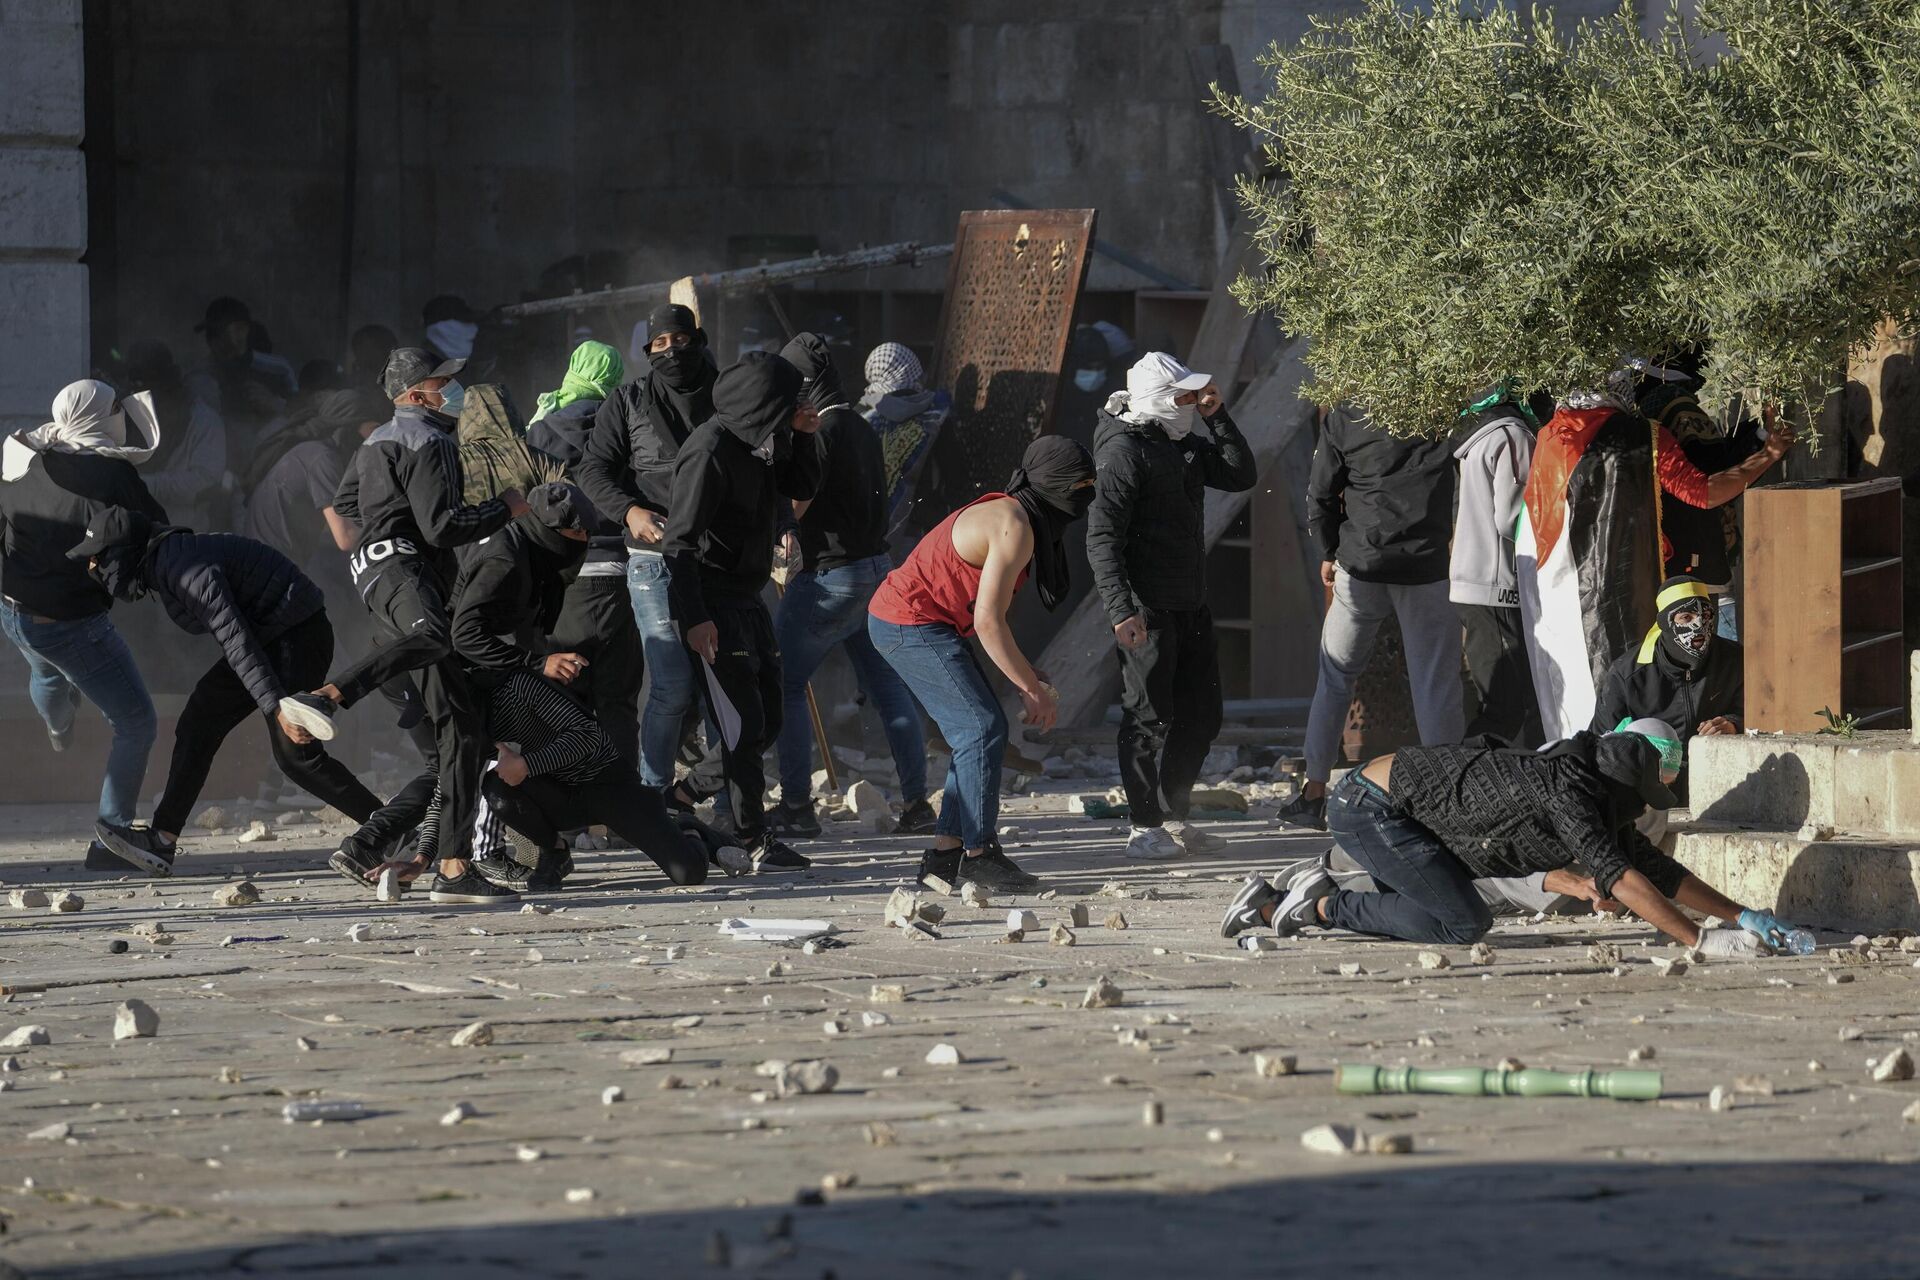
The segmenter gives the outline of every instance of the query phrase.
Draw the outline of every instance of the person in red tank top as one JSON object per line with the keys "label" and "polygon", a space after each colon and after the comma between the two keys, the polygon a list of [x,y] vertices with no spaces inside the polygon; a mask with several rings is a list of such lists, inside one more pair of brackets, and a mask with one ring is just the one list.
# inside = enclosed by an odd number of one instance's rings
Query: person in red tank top
{"label": "person in red tank top", "polygon": [[1067,525],[1084,516],[1093,498],[1094,464],[1086,449],[1062,436],[1043,436],[1030,445],[1004,492],[986,494],[951,514],[921,539],[906,561],[882,582],[869,605],[869,634],[877,651],[902,678],[937,725],[953,753],[933,846],[921,859],[920,885],[935,877],[956,888],[967,879],[999,892],[1026,892],[1040,882],[1005,855],[995,838],[1001,770],[1009,723],[967,638],[975,635],[993,663],[1020,692],[1024,724],[1050,730],[1057,714],[1057,694],[1021,651],[1007,622],[1007,609],[1013,597],[1030,576],[1049,610],[1065,598],[1071,581],[1062,540]]}

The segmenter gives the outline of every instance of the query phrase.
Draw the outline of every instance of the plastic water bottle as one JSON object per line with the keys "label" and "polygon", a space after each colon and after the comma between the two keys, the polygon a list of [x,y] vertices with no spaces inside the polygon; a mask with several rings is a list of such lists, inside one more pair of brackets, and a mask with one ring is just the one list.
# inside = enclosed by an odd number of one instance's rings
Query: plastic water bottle
{"label": "plastic water bottle", "polygon": [[1787,953],[1798,956],[1812,955],[1817,949],[1816,940],[1812,932],[1802,927],[1787,932],[1784,949]]}

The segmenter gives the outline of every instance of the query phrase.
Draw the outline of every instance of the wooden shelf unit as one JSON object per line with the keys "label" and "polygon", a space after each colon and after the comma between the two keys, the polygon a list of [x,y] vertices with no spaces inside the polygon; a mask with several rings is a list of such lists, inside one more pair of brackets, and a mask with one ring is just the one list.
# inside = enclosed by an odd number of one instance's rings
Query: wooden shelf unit
{"label": "wooden shelf unit", "polygon": [[1752,488],[1745,496],[1746,550],[1743,609],[1747,727],[1762,731],[1803,732],[1823,728],[1822,707],[1856,716],[1861,728],[1904,728],[1908,700],[1903,608],[1901,482],[1896,477],[1848,483],[1803,482]]}

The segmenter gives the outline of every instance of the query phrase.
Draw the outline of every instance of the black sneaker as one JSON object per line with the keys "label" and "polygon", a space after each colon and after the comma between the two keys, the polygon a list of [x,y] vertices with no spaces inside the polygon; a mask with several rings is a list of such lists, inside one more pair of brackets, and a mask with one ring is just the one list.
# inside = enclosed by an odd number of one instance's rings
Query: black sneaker
{"label": "black sneaker", "polygon": [[915,835],[932,833],[936,829],[938,818],[929,801],[924,799],[907,806],[900,816],[895,828],[895,834]]}
{"label": "black sneaker", "polygon": [[949,890],[957,891],[960,885],[961,873],[961,863],[964,858],[964,850],[956,848],[950,850],[930,849],[924,852],[916,882],[920,888],[935,889],[928,882],[929,878],[936,878],[944,882]]}
{"label": "black sneaker", "polygon": [[90,842],[86,852],[84,866],[85,870],[124,874],[128,869],[127,864],[109,850],[101,840],[96,837]]}
{"label": "black sneaker", "polygon": [[1278,812],[1279,820],[1284,824],[1302,828],[1324,831],[1328,829],[1325,814],[1326,799],[1324,793],[1317,797],[1309,798],[1302,792],[1282,806]]}
{"label": "black sneaker", "polygon": [[331,699],[316,693],[300,693],[281,698],[278,704],[279,714],[292,724],[307,731],[316,741],[329,741],[335,736],[334,715],[337,709]]}
{"label": "black sneaker", "polygon": [[553,892],[562,889],[564,880],[573,870],[571,855],[563,848],[542,851],[537,864],[532,870],[523,887],[526,892]]}
{"label": "black sneaker", "polygon": [[755,873],[805,870],[813,865],[810,860],[776,838],[770,832],[749,847]]}
{"label": "black sneaker", "polygon": [[768,812],[766,819],[767,828],[772,834],[800,838],[818,838],[822,833],[822,826],[810,801],[802,805],[790,805],[784,801]]}
{"label": "black sneaker", "polygon": [[472,869],[494,886],[516,892],[526,891],[534,870],[504,853],[494,852],[472,860]]}
{"label": "black sneaker", "polygon": [[976,881],[988,890],[1012,893],[1026,892],[1038,887],[1041,882],[1038,877],[1024,871],[1002,850],[996,841],[989,844],[982,854],[965,857],[959,873],[962,881]]}
{"label": "black sneaker", "polygon": [[147,826],[124,827],[101,821],[96,823],[96,836],[106,849],[123,862],[155,876],[167,876],[172,873],[176,847]]}
{"label": "black sneaker", "polygon": [[328,866],[350,882],[361,888],[369,887],[372,874],[381,861],[378,857],[358,850],[350,840],[343,842],[328,859]]}
{"label": "black sneaker", "polygon": [[477,874],[470,865],[468,870],[457,878],[449,878],[436,871],[429,896],[431,902],[438,904],[468,904],[481,905],[502,904],[519,899],[519,894],[513,890],[497,886]]}

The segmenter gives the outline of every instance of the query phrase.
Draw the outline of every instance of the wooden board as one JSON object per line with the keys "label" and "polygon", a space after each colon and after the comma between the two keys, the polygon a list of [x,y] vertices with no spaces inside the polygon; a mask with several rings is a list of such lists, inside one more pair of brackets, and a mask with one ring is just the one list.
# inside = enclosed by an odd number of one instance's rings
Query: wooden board
{"label": "wooden board", "polygon": [[1841,683],[1841,490],[1837,487],[1764,486],[1751,489],[1744,496],[1746,529],[1742,636],[1745,665],[1745,708],[1747,728],[1763,731],[1806,732],[1822,727],[1821,706],[1838,706]]}

